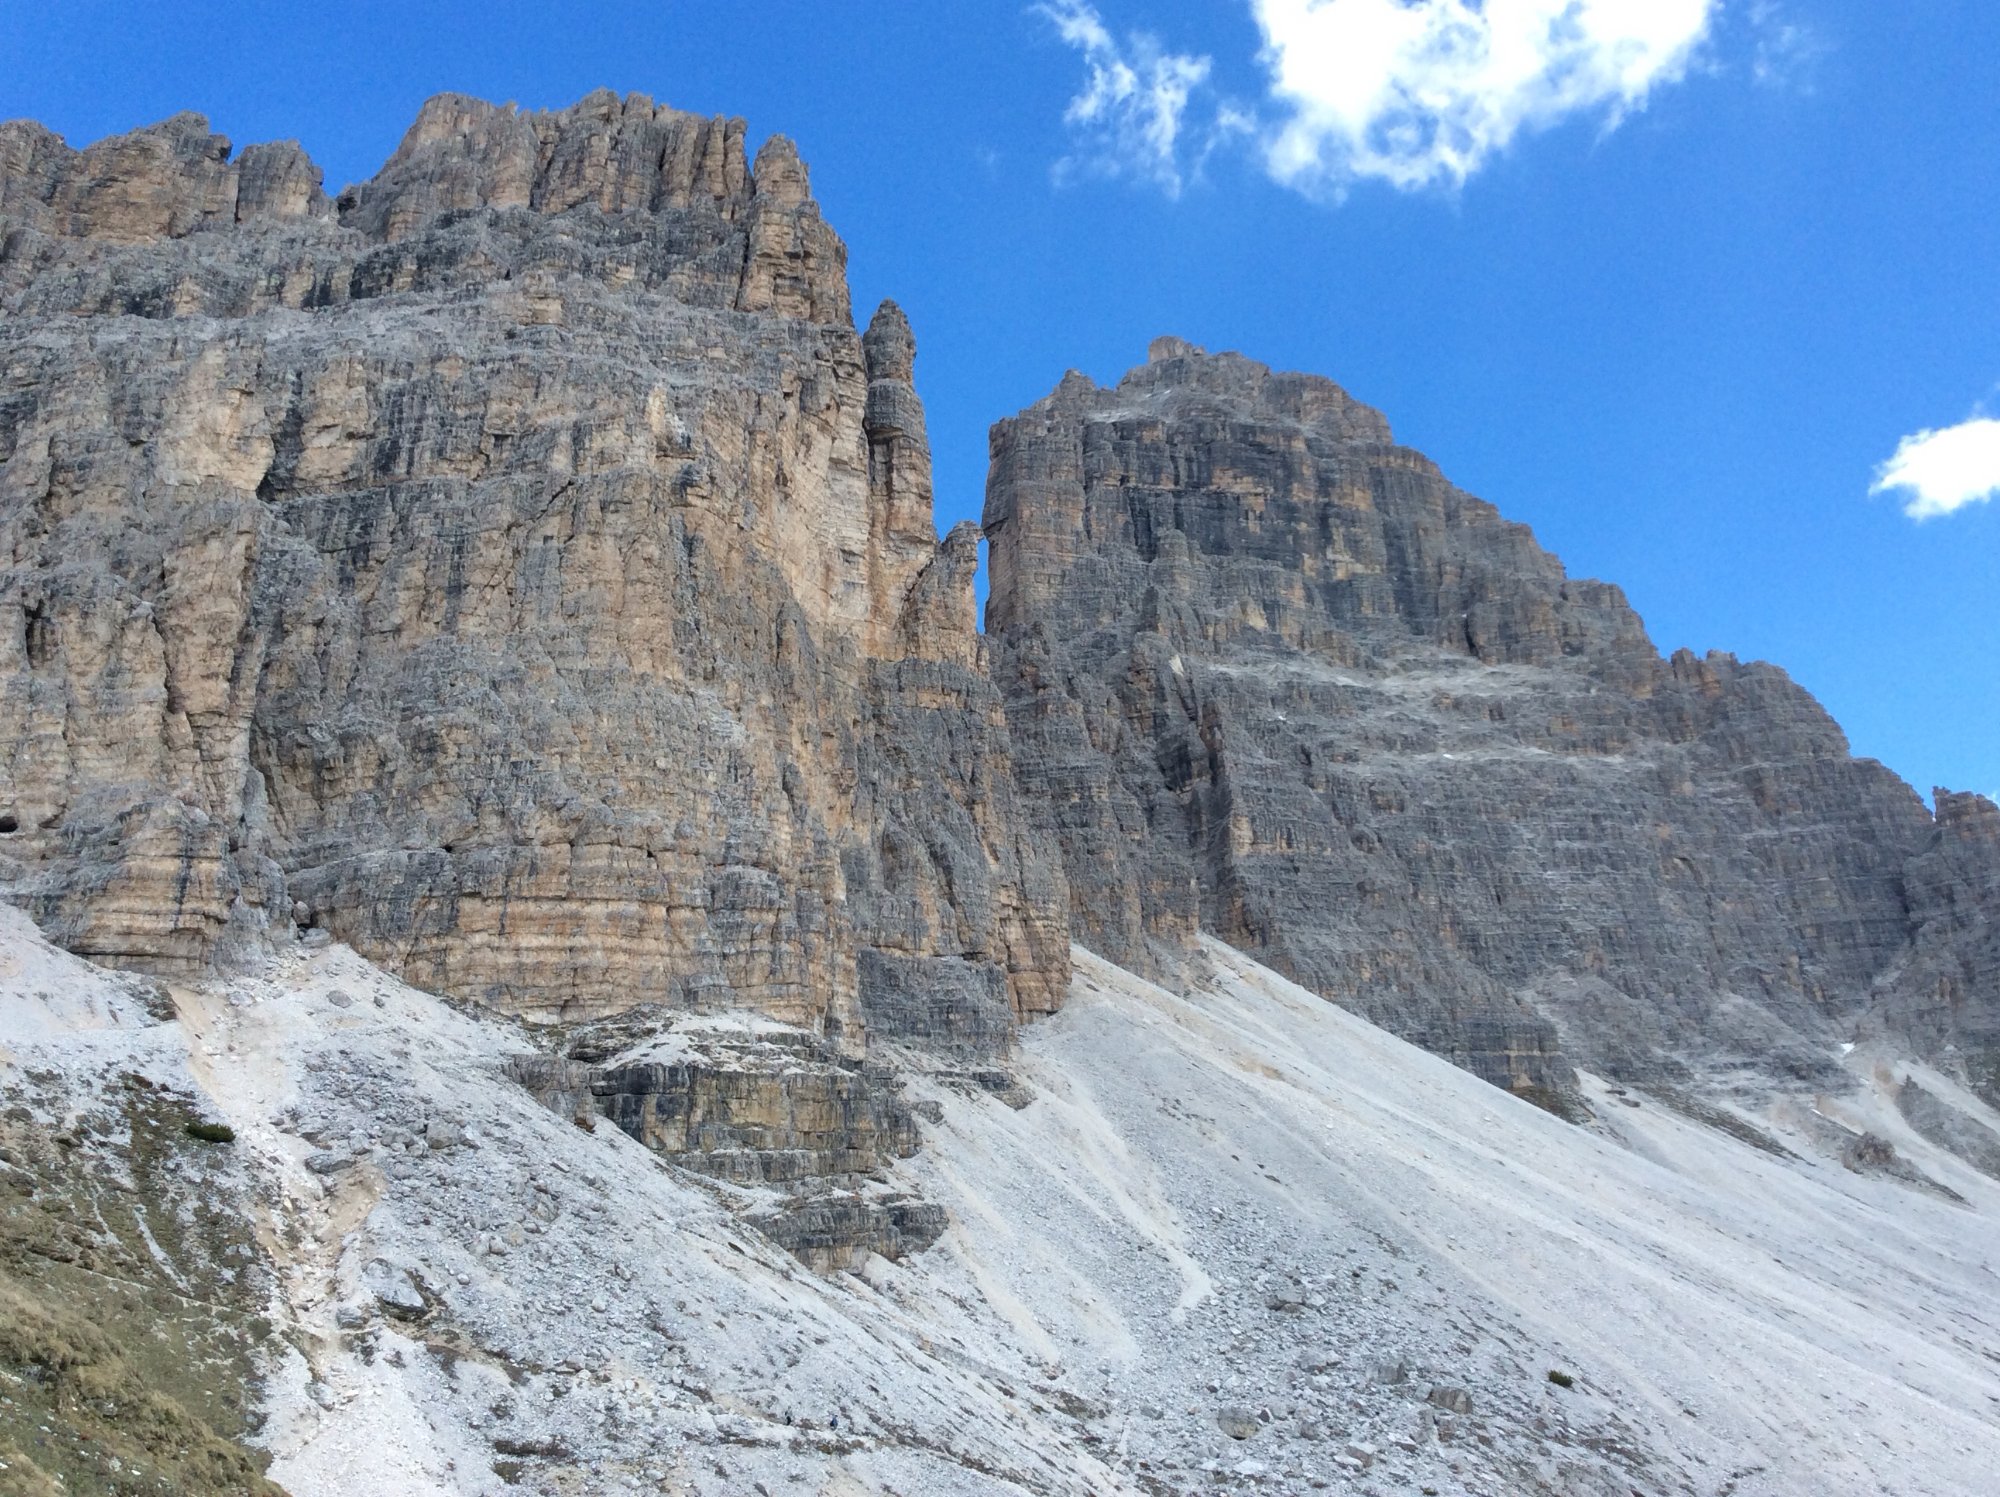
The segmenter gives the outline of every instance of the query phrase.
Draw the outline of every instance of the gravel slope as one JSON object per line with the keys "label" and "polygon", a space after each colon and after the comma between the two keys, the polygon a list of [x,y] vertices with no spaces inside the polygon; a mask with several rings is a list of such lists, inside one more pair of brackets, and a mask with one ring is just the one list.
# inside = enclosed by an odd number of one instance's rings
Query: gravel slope
{"label": "gravel slope", "polygon": [[[1587,1131],[1522,1105],[1213,943],[1214,982],[1190,997],[1176,997],[1080,952],[1071,1006],[1027,1036],[1024,1072],[1041,1096],[1026,1112],[952,1110],[917,1167],[960,1223],[944,1245],[1051,1357],[1133,1410],[1125,1445],[1194,1487],[1251,1460],[1280,1488],[1338,1475],[1348,1442],[1373,1446],[1380,1490],[1960,1494],[1984,1490],[2000,1457],[2000,1295],[1995,1182],[1922,1141],[1896,1114],[1893,1086],[1913,1068],[1854,1052],[1855,1092],[1776,1105],[1755,1123],[1796,1157],[1779,1158],[1660,1103],[1585,1080],[1602,1123]],[[1842,1169],[1828,1144],[1864,1128],[1894,1142],[1903,1159],[1964,1199]],[[1233,1402],[1260,1411],[1260,1432],[1239,1443],[1215,1430],[1214,1409]],[[1436,1384],[1469,1394],[1469,1418],[1424,1400]]]}
{"label": "gravel slope", "polygon": [[[827,1281],[807,1273],[740,1221],[757,1195],[670,1169],[606,1124],[589,1133],[538,1106],[503,1074],[530,1036],[408,989],[342,948],[296,954],[253,977],[175,993],[172,1021],[133,999],[134,984],[54,950],[17,914],[0,910],[0,1085],[38,1128],[72,1130],[130,1070],[185,1091],[237,1135],[228,1155],[267,1268],[271,1338],[259,1389],[272,1477],[298,1497],[355,1492],[1048,1493],[1267,1491],[1616,1494],[1975,1493],[2000,1464],[2000,1287],[1993,1275],[2000,1186],[1914,1134],[1892,1101],[1910,1066],[1857,1050],[1852,1094],[1767,1108],[1763,1150],[1660,1103],[1588,1082],[1599,1126],[1563,1123],[1317,999],[1217,944],[1202,989],[1176,996],[1080,952],[1070,1007],[1028,1031],[1014,1069],[1034,1099],[1024,1109],[913,1072],[908,1093],[943,1109],[901,1182],[950,1207],[953,1227],[921,1258]],[[1860,1128],[1894,1143],[1907,1179],[1843,1169],[1838,1146]],[[1972,1100],[1919,1069],[1921,1085],[1993,1124]]]}

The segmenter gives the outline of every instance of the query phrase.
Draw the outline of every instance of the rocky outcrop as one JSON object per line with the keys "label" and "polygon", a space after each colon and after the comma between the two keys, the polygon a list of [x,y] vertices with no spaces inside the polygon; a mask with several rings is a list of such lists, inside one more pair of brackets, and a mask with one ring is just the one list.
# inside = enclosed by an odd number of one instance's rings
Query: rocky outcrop
{"label": "rocky outcrop", "polygon": [[750,1217],[759,1229],[818,1273],[859,1272],[872,1254],[894,1261],[933,1246],[949,1226],[949,1215],[943,1207],[894,1192],[872,1197],[846,1191],[796,1197],[783,1210]]}
{"label": "rocky outcrop", "polygon": [[682,1011],[754,1010],[857,1053],[872,1009],[903,1036],[1003,1047],[1016,1019],[1059,1003],[1067,975],[1066,893],[1056,852],[1018,803],[1004,720],[972,621],[973,535],[938,544],[910,328],[888,305],[863,338],[850,322],[842,243],[822,219],[795,149],[776,138],[747,160],[745,126],[599,92],[568,110],[535,114],[450,95],[430,102],[380,175],[327,201],[295,147],[230,148],[193,115],[75,152],[37,126],[0,126],[0,849],[7,892],[74,950],[111,964],[187,974],[319,926],[421,985],[536,1018],[578,1019],[651,1002]]}
{"label": "rocky outcrop", "polygon": [[632,1045],[598,1057],[588,1040],[570,1045],[567,1059],[522,1060],[516,1077],[552,1109],[588,1120],[605,1116],[642,1144],[700,1173],[746,1185],[787,1185],[831,1177],[878,1177],[893,1159],[913,1156],[920,1142],[913,1113],[895,1097],[894,1079],[842,1058],[809,1033],[765,1022],[747,1030],[673,1022],[664,1015],[662,1027]]}
{"label": "rocky outcrop", "polygon": [[1936,826],[1918,797],[1879,764],[1852,758],[1837,725],[1778,669],[1718,654],[1661,659],[1617,588],[1571,578],[1531,536],[1392,439],[1386,422],[1332,384],[1166,339],[1114,389],[1071,373],[1048,399],[995,427],[985,523],[994,569],[987,617],[1024,787],[1048,804],[1060,831],[1078,939],[1128,967],[1169,968],[1200,926],[1309,986],[1511,1088],[1544,1097],[1567,1086],[1572,1061],[1648,1082],[1829,1079],[1829,1048],[1870,1005],[1871,988],[1907,951],[1915,920],[1952,959],[1926,965],[1934,1005],[1950,1009],[1924,1048],[2000,1009],[1974,928],[1991,933],[1993,856],[1970,850],[1983,819],[1943,796]]}
{"label": "rocky outcrop", "polygon": [[1907,864],[1905,888],[1914,935],[1907,959],[1883,982],[1883,1017],[1890,1030],[1915,1036],[1923,1053],[1950,1055],[1955,1069],[1987,1103],[2000,1107],[2000,806],[1985,796],[1936,789],[1936,820],[1931,835]]}
{"label": "rocky outcrop", "polygon": [[185,112],[150,129],[101,141],[81,152],[70,150],[55,133],[29,121],[0,122],[0,221],[48,234],[135,245],[256,220],[284,221],[326,217],[333,209],[321,189],[321,175],[295,141],[253,145],[232,160],[228,139],[211,133],[203,117]]}
{"label": "rocky outcrop", "polygon": [[561,1054],[517,1057],[508,1072],[544,1105],[592,1132],[605,1119],[673,1165],[751,1192],[742,1213],[757,1228],[818,1272],[858,1271],[872,1252],[893,1260],[933,1245],[949,1223],[943,1210],[894,1187],[894,1162],[914,1156],[921,1142],[916,1110],[899,1097],[904,1082],[888,1067],[844,1057],[812,1033],[741,1015],[705,1021],[642,1008],[571,1032]]}
{"label": "rocky outcrop", "polygon": [[1968,1163],[1990,1177],[2000,1180],[2000,1136],[1973,1116],[1926,1089],[1912,1079],[1905,1078],[1895,1093],[1895,1102],[1902,1117],[1922,1138]]}

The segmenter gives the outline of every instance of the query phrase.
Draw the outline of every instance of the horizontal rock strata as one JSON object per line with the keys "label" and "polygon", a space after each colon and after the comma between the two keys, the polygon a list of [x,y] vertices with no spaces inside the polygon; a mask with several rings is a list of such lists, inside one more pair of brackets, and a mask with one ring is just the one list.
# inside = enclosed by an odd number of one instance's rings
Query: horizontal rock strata
{"label": "horizontal rock strata", "polygon": [[1990,1105],[2000,1106],[2000,805],[1983,795],[1936,790],[1936,822],[1931,834],[1909,862],[1904,888],[1914,935],[1909,951],[1878,984],[1879,1019],[1890,1031],[1914,1036],[1922,1053],[1949,1055],[1957,1072]]}
{"label": "horizontal rock strata", "polygon": [[562,1054],[519,1058],[510,1064],[510,1075],[546,1106],[592,1131],[605,1119],[677,1167],[754,1192],[777,1191],[776,1204],[761,1194],[742,1203],[747,1219],[818,1272],[858,1269],[872,1252],[892,1259],[929,1247],[948,1225],[942,1209],[895,1190],[890,1177],[896,1161],[913,1157],[922,1143],[916,1112],[898,1096],[902,1083],[889,1068],[844,1057],[814,1034],[766,1021],[680,1019],[656,1010],[639,1010],[572,1032]]}
{"label": "horizontal rock strata", "polygon": [[603,92],[554,113],[434,98],[376,177],[331,196],[295,143],[233,149],[192,114],[76,151],[39,125],[0,124],[0,889],[73,950],[109,964],[185,977],[331,934],[422,986],[541,1021],[754,1013],[811,1040],[825,1094],[732,1094],[731,1068],[602,1079],[623,1125],[722,1174],[804,1157],[793,1187],[852,1174],[807,1115],[857,1129],[840,1067],[885,1040],[1021,1101],[1000,1064],[1020,1023],[1063,1002],[1071,937],[1142,973],[1181,971],[1206,930],[1504,1086],[1567,1112],[1576,1062],[1664,1093],[1836,1082],[1830,1047],[1865,1030],[1887,1032],[1989,1099],[2000,1098],[2000,812],[1985,798],[1939,792],[1935,816],[1777,669],[1719,654],[1662,658],[1616,587],[1579,579],[1333,384],[1165,339],[1113,390],[1077,375],[992,435],[990,636],[975,621],[979,526],[938,537],[914,335],[892,302],[855,327],[839,240],[782,136],[751,153],[745,127]]}
{"label": "horizontal rock strata", "polygon": [[744,126],[599,92],[566,111],[531,114],[450,95],[429,102],[381,174],[328,200],[296,146],[231,148],[192,115],[76,152],[37,126],[0,125],[0,849],[6,891],[71,948],[102,962],[186,975],[316,925],[423,986],[536,1018],[574,1020],[643,1003],[768,1014],[858,1053],[872,1012],[904,1038],[1003,1048],[1018,1018],[1059,1004],[1069,964],[1060,860],[1017,803],[1004,717],[984,670],[972,599],[977,531],[937,542],[913,336],[893,304],[861,335],[850,320],[843,244],[821,217],[795,149],[779,136],[748,159]]}
{"label": "horizontal rock strata", "polygon": [[1023,784],[1059,825],[1078,939],[1125,966],[1160,971],[1200,927],[1498,1083],[1545,1098],[1567,1086],[1571,1061],[1639,1080],[1823,1079],[1832,1043],[1879,1003],[1873,989],[1916,949],[1888,1020],[1938,1055],[1957,1037],[1990,1044],[1994,991],[1991,803],[1940,795],[1936,824],[1916,795],[1876,762],[1854,759],[1832,719],[1778,669],[1721,655],[1660,657],[1618,588],[1569,577],[1528,531],[1457,488],[1336,385],[1166,339],[1114,389],[1072,373],[1050,397],[995,428],[985,522],[994,567],[988,617]]}

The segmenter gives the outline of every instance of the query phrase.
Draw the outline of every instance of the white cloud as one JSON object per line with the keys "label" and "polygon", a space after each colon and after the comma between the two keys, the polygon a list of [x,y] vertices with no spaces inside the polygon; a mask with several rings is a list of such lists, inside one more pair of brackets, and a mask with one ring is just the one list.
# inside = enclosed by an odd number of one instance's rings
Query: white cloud
{"label": "white cloud", "polygon": [[[1645,105],[1653,90],[1685,76],[1725,0],[1246,0],[1263,37],[1266,98],[1251,110],[1214,95],[1211,57],[1170,52],[1146,33],[1118,36],[1088,0],[1044,0],[1034,6],[1085,59],[1088,79],[1065,115],[1086,151],[1066,164],[1148,180],[1174,195],[1218,143],[1236,136],[1255,137],[1266,169],[1276,181],[1317,196],[1337,196],[1359,179],[1379,179],[1405,190],[1460,184],[1520,135],[1580,114],[1612,124]],[[1772,0],[1758,0],[1759,32],[1787,41]]]}
{"label": "white cloud", "polygon": [[1776,0],[1752,0],[1745,22],[1751,41],[1749,72],[1754,81],[1763,86],[1808,93],[1812,91],[1813,75],[1828,49],[1817,31],[1793,18],[1787,6]]}
{"label": "white cloud", "polygon": [[1251,0],[1266,43],[1272,100],[1285,112],[1267,140],[1267,165],[1275,179],[1308,191],[1335,192],[1357,179],[1376,178],[1406,189],[1462,182],[1522,134],[1579,114],[1599,114],[1612,124],[1644,104],[1654,87],[1682,78],[1720,3],[1713,0]]}
{"label": "white cloud", "polygon": [[1904,514],[1919,521],[1949,514],[1970,504],[1988,501],[2000,495],[2000,420],[1978,417],[1942,430],[1927,430],[1903,439],[1892,458],[1879,469],[1871,493],[1898,492],[1906,494]]}
{"label": "white cloud", "polygon": [[[1121,41],[1109,30],[1096,10],[1082,0],[1055,0],[1032,7],[1054,25],[1060,38],[1083,53],[1087,71],[1085,87],[1069,103],[1064,117],[1083,143],[1084,154],[1058,163],[1059,176],[1081,168],[1109,175],[1134,175],[1177,197],[1182,188],[1188,156],[1185,121],[1191,98],[1207,85],[1212,66],[1210,57],[1169,52],[1149,34],[1134,31]],[[1205,133],[1209,144],[1226,127],[1227,111],[1215,111],[1215,122]],[[1195,155],[1205,155],[1208,145],[1201,145]]]}

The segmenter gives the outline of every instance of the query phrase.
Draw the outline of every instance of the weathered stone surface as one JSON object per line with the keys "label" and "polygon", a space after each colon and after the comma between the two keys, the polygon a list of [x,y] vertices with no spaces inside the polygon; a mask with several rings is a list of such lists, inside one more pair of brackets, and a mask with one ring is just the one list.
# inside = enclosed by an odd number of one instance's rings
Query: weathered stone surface
{"label": "weathered stone surface", "polygon": [[858,1271],[871,1253],[894,1259],[930,1246],[949,1224],[943,1209],[896,1191],[887,1179],[895,1161],[913,1156],[921,1144],[915,1110],[898,1095],[902,1083],[886,1068],[845,1058],[812,1033],[761,1020],[679,1018],[654,1010],[636,1010],[573,1032],[563,1056],[520,1057],[510,1064],[510,1074],[547,1107],[588,1127],[603,1117],[674,1165],[739,1186],[778,1190],[778,1205],[761,1194],[749,1221],[818,1272]]}
{"label": "weathered stone surface", "polygon": [[1473,1404],[1469,1393],[1461,1387],[1436,1383],[1426,1392],[1426,1402],[1451,1414],[1468,1415],[1473,1411]]}
{"label": "weathered stone surface", "polygon": [[949,1225],[948,1213],[938,1205],[891,1192],[877,1197],[858,1192],[837,1191],[792,1197],[782,1209],[750,1217],[760,1230],[818,1272],[860,1271],[871,1253],[895,1261],[933,1246]]}
{"label": "weathered stone surface", "polygon": [[868,1035],[926,1048],[980,1075],[1023,1019],[1062,1002],[1071,934],[1142,972],[1176,971],[1202,927],[1512,1089],[1565,1109],[1571,1059],[1678,1094],[1708,1080],[1832,1084],[1831,1043],[1873,1024],[2000,1097],[2000,810],[1941,791],[1936,819],[1772,666],[1658,654],[1616,588],[1579,580],[1333,385],[1166,339],[1113,391],[1077,376],[993,435],[991,640],[974,628],[975,529],[937,540],[914,335],[893,302],[856,332],[839,239],[821,218],[796,149],[775,137],[749,158],[745,127],[602,91],[556,113],[433,99],[380,174],[330,200],[295,145],[231,148],[193,115],[76,151],[36,125],[0,128],[0,886],[75,950],[115,964],[188,974],[291,937],[343,939],[422,985],[542,1019],[580,1020],[641,1006],[768,1015],[853,1058]]}
{"label": "weathered stone surface", "polygon": [[553,114],[433,99],[378,177],[327,202],[295,147],[229,148],[192,115],[75,153],[35,125],[0,129],[0,805],[6,890],[74,950],[114,964],[190,973],[301,924],[329,931],[422,985],[536,1017],[577,1019],[642,1003],[762,1012],[858,1050],[865,969],[904,1038],[961,1030],[973,1003],[982,1037],[1059,1002],[1067,974],[1066,894],[1056,853],[1018,804],[1002,715],[973,625],[974,533],[938,545],[910,329],[887,305],[864,340],[850,323],[842,243],[821,218],[795,149],[776,138],[746,161],[745,128],[602,92]]}
{"label": "weathered stone surface", "polygon": [[1245,1406],[1224,1406],[1216,1411],[1215,1422],[1219,1430],[1233,1440],[1246,1441],[1261,1432],[1262,1426],[1256,1411]]}
{"label": "weathered stone surface", "polygon": [[370,1261],[362,1273],[363,1286],[370,1292],[384,1313],[403,1319],[414,1319],[422,1316],[428,1308],[428,1302],[407,1269],[378,1258]]}
{"label": "weathered stone surface", "polygon": [[745,1184],[787,1184],[839,1175],[879,1176],[890,1159],[911,1157],[918,1147],[917,1126],[908,1108],[877,1082],[814,1047],[764,1058],[763,1065],[741,1056],[733,1064],[708,1057],[663,1064],[640,1060],[594,1070],[589,1087],[601,1110],[630,1135],[657,1151],[700,1171]]}
{"label": "weathered stone surface", "polygon": [[952,958],[896,957],[872,947],[860,955],[859,974],[862,1009],[871,1037],[915,1043],[934,1053],[986,1056],[1006,1050],[1015,1027],[999,970],[989,965],[977,965]]}
{"label": "weathered stone surface", "polygon": [[1986,1102],[2000,1107],[2000,805],[1983,795],[1935,791],[1936,821],[1932,834],[1908,862],[1904,887],[1914,934],[1908,956],[1884,984],[1883,1017],[1890,1030],[1914,1037],[1922,1053],[1951,1055],[1955,1069]]}
{"label": "weathered stone surface", "polygon": [[72,151],[52,131],[28,121],[0,122],[0,221],[50,234],[133,244],[261,219],[292,220],[327,216],[333,209],[321,189],[321,175],[295,141],[253,145],[233,160],[228,139],[211,133],[202,116],[184,112],[153,127],[101,141],[81,152]]}
{"label": "weathered stone surface", "polygon": [[781,1183],[840,1175],[879,1177],[892,1159],[909,1157],[918,1140],[910,1109],[896,1096],[902,1084],[893,1067],[844,1055],[816,1033],[754,1014],[690,1015],[648,1004],[580,1025],[541,1031],[551,1050],[512,1061],[509,1074],[557,1113],[609,1117],[640,1142],[700,1172],[745,1183]]}
{"label": "weathered stone surface", "polygon": [[994,570],[987,616],[1024,788],[1049,805],[1062,839],[1077,938],[1128,967],[1169,967],[1197,925],[1494,1081],[1547,1100],[1567,1086],[1572,1057],[1617,1077],[1832,1081],[1831,1051],[1917,937],[1919,952],[1891,1021],[1943,1053],[1947,1034],[1992,1034],[1994,858],[1977,807],[1943,796],[1936,826],[1918,797],[1879,764],[1852,758],[1837,725],[1778,669],[1718,654],[1661,659],[1616,587],[1569,578],[1527,531],[1458,489],[1335,385],[1168,340],[1112,390],[1071,373],[1050,397],[995,428],[985,522]]}
{"label": "weathered stone surface", "polygon": [[1895,1096],[1898,1110],[1920,1136],[1964,1160],[1992,1178],[2000,1179],[2000,1136],[1980,1121],[1909,1079],[1903,1080]]}
{"label": "weathered stone surface", "polygon": [[1845,1168],[1854,1173],[1885,1178],[1961,1203],[1965,1198],[1933,1179],[1901,1155],[1893,1143],[1873,1132],[1863,1132],[1846,1138],[1838,1149],[1838,1157]]}

